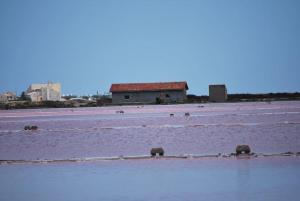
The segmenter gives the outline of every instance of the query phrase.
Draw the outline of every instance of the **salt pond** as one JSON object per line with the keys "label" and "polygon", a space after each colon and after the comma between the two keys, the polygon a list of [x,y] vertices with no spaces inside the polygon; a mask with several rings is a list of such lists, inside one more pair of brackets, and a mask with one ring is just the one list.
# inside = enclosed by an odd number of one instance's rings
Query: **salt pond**
{"label": "salt pond", "polygon": [[[278,153],[290,151],[295,152],[300,151],[300,102],[276,102],[270,103],[259,102],[253,103],[197,104],[175,105],[163,105],[110,107],[94,108],[22,110],[0,111],[0,159],[65,159],[77,157],[87,157],[131,155],[143,155],[148,154],[151,147],[163,146],[167,155],[190,154],[205,154],[228,153],[233,152],[237,144],[249,144],[255,153]],[[40,128],[36,131],[24,131],[24,125],[36,125]],[[184,116],[184,112],[190,112],[189,118]],[[124,114],[115,113],[120,110],[124,110]],[[170,117],[170,113],[174,113],[174,117]]]}
{"label": "salt pond", "polygon": [[[161,146],[165,149],[166,155],[232,153],[237,144],[249,144],[255,153],[280,153],[289,151],[300,152],[300,101],[266,103],[262,102],[249,103],[195,104],[175,105],[125,106],[94,108],[21,110],[0,111],[0,160],[7,160],[19,159],[24,160],[60,159],[138,155],[149,154],[150,148]],[[300,156],[292,156],[286,157],[278,156],[276,157],[261,157],[241,160],[234,158],[174,159],[126,160],[70,163],[36,164],[0,164],[0,200],[8,201],[21,200],[205,200],[297,200],[300,196]],[[36,125],[40,128],[36,131],[24,131],[25,125]],[[187,117],[183,114],[187,112],[191,114]],[[118,113],[121,109],[125,114]],[[170,117],[171,112],[175,117]]]}

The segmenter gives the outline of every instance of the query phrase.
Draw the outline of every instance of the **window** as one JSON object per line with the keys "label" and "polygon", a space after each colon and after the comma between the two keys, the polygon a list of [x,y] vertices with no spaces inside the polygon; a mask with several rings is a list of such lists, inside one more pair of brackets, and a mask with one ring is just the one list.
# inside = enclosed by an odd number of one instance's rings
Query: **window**
{"label": "window", "polygon": [[131,97],[129,95],[125,95],[124,98],[124,99],[128,99],[127,100]]}
{"label": "window", "polygon": [[170,95],[168,94],[165,95],[166,98],[170,98]]}

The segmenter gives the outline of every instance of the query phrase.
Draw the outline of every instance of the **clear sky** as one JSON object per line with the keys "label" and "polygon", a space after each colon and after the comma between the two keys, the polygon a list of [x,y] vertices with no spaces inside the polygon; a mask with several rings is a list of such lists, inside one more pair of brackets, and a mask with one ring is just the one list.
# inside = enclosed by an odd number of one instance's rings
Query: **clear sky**
{"label": "clear sky", "polygon": [[111,83],[134,82],[187,81],[190,89],[188,93],[202,95],[208,94],[208,85],[226,83],[229,93],[290,92],[300,91],[300,0],[294,0],[143,0],[109,0],[105,1],[97,0],[46,0],[0,0],[0,93],[9,90],[21,93],[32,83],[61,82],[63,94],[96,94],[97,90],[101,93],[109,91]]}

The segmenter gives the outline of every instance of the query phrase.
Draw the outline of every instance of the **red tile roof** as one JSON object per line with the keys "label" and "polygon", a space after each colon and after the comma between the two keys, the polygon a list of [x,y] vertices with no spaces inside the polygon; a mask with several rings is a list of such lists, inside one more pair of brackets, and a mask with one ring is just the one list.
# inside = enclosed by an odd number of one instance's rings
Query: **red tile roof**
{"label": "red tile roof", "polygon": [[110,90],[110,92],[128,92],[147,91],[153,91],[172,90],[184,90],[184,89],[188,90],[188,87],[187,82],[183,81],[185,82],[170,82],[150,83],[132,83],[116,84],[112,84]]}

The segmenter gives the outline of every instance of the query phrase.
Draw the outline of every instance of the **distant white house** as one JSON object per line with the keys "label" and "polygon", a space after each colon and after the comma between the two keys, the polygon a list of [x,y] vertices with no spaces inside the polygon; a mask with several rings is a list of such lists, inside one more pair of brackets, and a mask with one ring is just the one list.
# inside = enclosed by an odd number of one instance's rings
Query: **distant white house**
{"label": "distant white house", "polygon": [[16,94],[13,92],[6,92],[2,94],[0,94],[0,102],[6,102],[16,100],[17,98]]}
{"label": "distant white house", "polygon": [[31,84],[28,88],[26,92],[26,94],[33,102],[46,101],[60,101],[61,99],[61,84],[59,83],[55,83],[49,82],[46,84]]}

